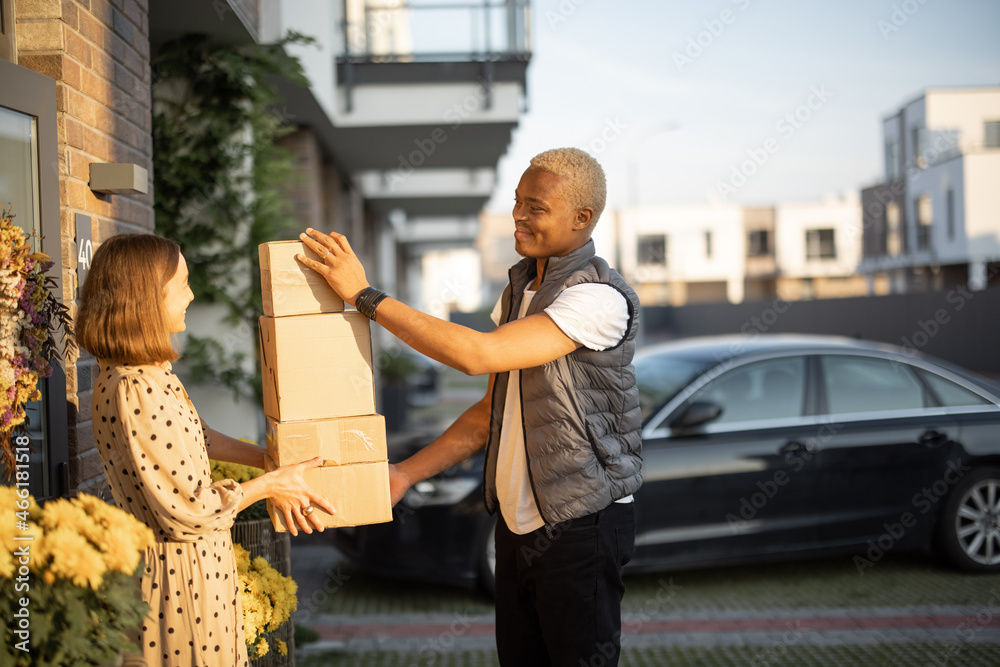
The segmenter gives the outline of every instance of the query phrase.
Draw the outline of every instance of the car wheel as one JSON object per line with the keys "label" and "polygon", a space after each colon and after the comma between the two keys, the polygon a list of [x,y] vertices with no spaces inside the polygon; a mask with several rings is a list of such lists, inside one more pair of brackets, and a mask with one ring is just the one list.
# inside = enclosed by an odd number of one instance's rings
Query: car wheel
{"label": "car wheel", "polygon": [[939,524],[939,536],[942,553],[950,563],[961,569],[972,572],[1000,572],[1000,468],[988,467],[975,470],[967,474],[946,499]]}
{"label": "car wheel", "polygon": [[485,523],[485,528],[481,533],[479,548],[479,579],[482,589],[492,597],[495,592],[496,544],[495,546],[496,517],[490,517]]}

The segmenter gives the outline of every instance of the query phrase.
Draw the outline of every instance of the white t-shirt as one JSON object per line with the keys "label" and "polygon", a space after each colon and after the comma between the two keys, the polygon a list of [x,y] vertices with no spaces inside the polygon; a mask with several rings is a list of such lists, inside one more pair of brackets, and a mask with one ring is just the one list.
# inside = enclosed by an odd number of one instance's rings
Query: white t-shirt
{"label": "white t-shirt", "polygon": [[[498,453],[496,483],[501,512],[509,529],[516,534],[525,534],[544,526],[544,521],[538,510],[530,484],[521,416],[519,370],[510,371]],[[600,283],[585,283],[565,289],[544,311],[571,340],[598,351],[617,345],[625,334],[629,320],[628,307],[625,297],[616,288]],[[517,318],[523,318],[536,292],[526,289]],[[499,324],[502,311],[502,296],[491,314],[494,323]],[[632,495],[617,502],[632,502]]]}

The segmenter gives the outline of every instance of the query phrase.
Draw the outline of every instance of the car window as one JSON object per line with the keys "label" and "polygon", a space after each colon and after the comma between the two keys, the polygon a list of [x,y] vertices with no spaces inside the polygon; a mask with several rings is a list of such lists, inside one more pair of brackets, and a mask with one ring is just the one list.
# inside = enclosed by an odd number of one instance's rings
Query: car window
{"label": "car window", "polygon": [[643,357],[635,360],[636,381],[639,393],[642,418],[644,420],[656,410],[664,405],[701,374],[708,370],[710,364],[702,362],[672,357],[665,354],[657,354]]}
{"label": "car window", "polygon": [[987,405],[991,403],[977,394],[951,381],[924,369],[917,369],[918,374],[930,385],[942,405],[949,407]]}
{"label": "car window", "polygon": [[804,402],[804,357],[789,357],[751,363],[726,372],[708,383],[692,396],[691,401],[707,401],[722,406],[722,414],[710,424],[777,419],[802,416]]}
{"label": "car window", "polygon": [[820,358],[828,411],[832,413],[847,413],[915,409],[921,409],[930,405],[931,401],[909,365],[901,362],[875,358],[843,355],[825,355]]}

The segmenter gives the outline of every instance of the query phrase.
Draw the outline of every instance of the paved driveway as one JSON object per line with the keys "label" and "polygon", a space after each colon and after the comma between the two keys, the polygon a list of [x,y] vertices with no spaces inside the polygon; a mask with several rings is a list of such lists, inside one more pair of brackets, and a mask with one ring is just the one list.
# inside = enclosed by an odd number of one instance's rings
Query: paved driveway
{"label": "paved driveway", "polygon": [[[1000,666],[1000,576],[971,576],[936,566],[927,556],[889,553],[860,572],[851,558],[629,576],[623,607],[623,666],[655,667],[680,665],[825,667],[845,665],[865,667],[902,666]],[[477,592],[377,578],[344,561],[321,535],[293,538],[292,572],[300,587],[297,623],[317,630],[320,641],[298,648],[298,667],[436,666],[476,667],[496,664],[492,601]],[[426,428],[443,428],[486,390],[480,378],[468,378],[444,369],[441,400],[410,415],[411,423]],[[605,665],[599,646],[588,667]]]}
{"label": "paved driveway", "polygon": [[[861,574],[849,558],[630,576],[623,606],[623,665],[653,666],[668,665],[864,665],[975,666],[1000,665],[1000,576],[971,576],[940,567],[920,554],[890,554]],[[305,667],[363,665],[496,665],[491,600],[473,591],[390,580],[369,575],[347,562],[321,536],[293,539],[293,575],[301,588],[296,623],[314,628],[321,639],[297,650],[297,664]],[[590,665],[605,665],[598,645]]]}

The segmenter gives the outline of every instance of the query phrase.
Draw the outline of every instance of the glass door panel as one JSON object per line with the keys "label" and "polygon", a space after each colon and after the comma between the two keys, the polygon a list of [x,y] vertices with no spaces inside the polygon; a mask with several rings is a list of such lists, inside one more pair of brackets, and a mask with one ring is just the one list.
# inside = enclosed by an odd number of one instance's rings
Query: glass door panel
{"label": "glass door panel", "polygon": [[[40,251],[41,236],[37,117],[0,106],[0,206],[14,214],[13,223],[30,234],[33,253]],[[53,494],[47,455],[49,450],[45,435],[45,406],[48,383],[41,379],[38,385],[43,395],[40,401],[29,403],[26,407],[27,419],[26,428],[31,450],[28,469],[31,493],[37,497],[47,497]]]}
{"label": "glass door panel", "polygon": [[5,108],[0,107],[0,190],[0,204],[5,210],[10,207],[15,216],[14,221],[17,226],[33,235],[33,251],[39,249],[38,231],[40,227],[39,208],[37,121],[35,117]]}

